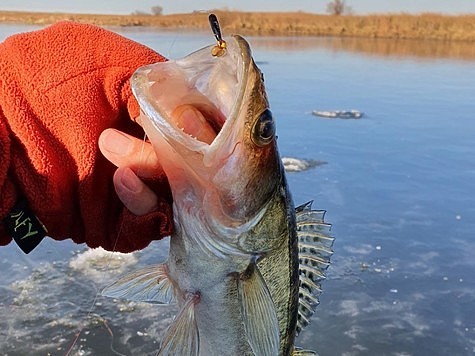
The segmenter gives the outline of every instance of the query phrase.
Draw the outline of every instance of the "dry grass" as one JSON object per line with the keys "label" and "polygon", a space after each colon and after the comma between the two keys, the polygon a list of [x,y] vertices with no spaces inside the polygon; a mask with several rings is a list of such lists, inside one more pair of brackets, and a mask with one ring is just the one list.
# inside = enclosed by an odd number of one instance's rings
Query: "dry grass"
{"label": "dry grass", "polygon": [[[411,39],[425,39],[467,41],[475,41],[475,15],[449,16],[434,14],[411,15],[407,14],[390,14],[359,16],[339,16],[319,15],[300,12],[288,13],[262,13],[215,11],[223,28],[223,33],[240,33],[245,35],[314,36],[334,36]],[[209,30],[207,15],[203,13],[178,14],[158,16],[146,15],[105,15],[46,13],[6,12],[0,12],[0,22],[39,24],[50,24],[64,19],[90,23],[102,26],[147,26],[164,28],[192,30],[196,29]]]}

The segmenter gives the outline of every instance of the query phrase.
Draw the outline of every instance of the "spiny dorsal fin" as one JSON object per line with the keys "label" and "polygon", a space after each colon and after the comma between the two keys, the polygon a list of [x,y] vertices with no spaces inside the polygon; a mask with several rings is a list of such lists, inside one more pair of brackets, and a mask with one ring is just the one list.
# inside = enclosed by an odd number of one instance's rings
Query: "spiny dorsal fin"
{"label": "spiny dorsal fin", "polygon": [[200,298],[199,295],[191,294],[188,298],[175,318],[166,331],[162,340],[159,351],[157,356],[168,356],[172,355],[181,356],[199,356],[199,332],[196,321],[195,314],[195,305],[199,302]]}
{"label": "spiny dorsal fin", "polygon": [[168,269],[165,263],[160,265],[152,265],[133,272],[122,277],[118,280],[110,285],[104,288],[101,294],[104,296],[120,299],[127,299],[127,300],[144,302],[162,304],[168,304],[176,302],[176,297],[174,288],[168,276]]}
{"label": "spiny dorsal fin", "polygon": [[239,299],[246,337],[255,356],[278,355],[280,338],[279,337],[279,326],[274,304],[271,295],[263,278],[256,264],[253,261],[246,270],[239,276],[238,283]]}
{"label": "spiny dorsal fin", "polygon": [[333,253],[333,246],[334,238],[330,234],[331,225],[324,221],[325,210],[311,210],[312,201],[311,201],[296,208],[296,214],[299,255],[299,274],[300,278],[299,293],[299,306],[298,311],[297,334],[310,322],[310,319],[319,303],[319,297],[322,291],[321,286],[321,281],[325,279],[325,272],[330,263],[330,258]]}

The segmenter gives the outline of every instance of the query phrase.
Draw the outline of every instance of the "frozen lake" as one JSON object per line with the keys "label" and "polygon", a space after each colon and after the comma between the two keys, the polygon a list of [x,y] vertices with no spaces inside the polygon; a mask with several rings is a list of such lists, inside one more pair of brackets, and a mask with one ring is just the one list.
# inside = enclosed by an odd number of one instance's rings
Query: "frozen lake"
{"label": "frozen lake", "polygon": [[[328,210],[326,219],[334,225],[335,252],[319,307],[310,326],[301,333],[297,345],[319,351],[319,355],[475,355],[475,52],[473,44],[326,38],[249,38],[255,59],[264,73],[272,110],[276,119],[281,155],[320,163],[305,171],[287,173],[296,205],[314,199],[314,207]],[[71,354],[84,355],[142,355],[156,352],[160,333],[176,312],[173,308],[120,302],[96,296],[97,292],[120,273],[162,261],[166,255],[166,242],[155,243],[144,251],[125,256],[107,254],[70,243],[46,240],[27,257],[13,244],[0,249],[0,348],[4,355],[64,355],[75,340],[77,331],[82,330]],[[213,42],[211,34],[157,32],[147,29],[114,29],[126,36],[143,43],[171,58],[179,57]],[[323,119],[311,115],[311,110],[358,109],[366,115],[360,120]],[[0,25],[0,38],[34,27]]]}

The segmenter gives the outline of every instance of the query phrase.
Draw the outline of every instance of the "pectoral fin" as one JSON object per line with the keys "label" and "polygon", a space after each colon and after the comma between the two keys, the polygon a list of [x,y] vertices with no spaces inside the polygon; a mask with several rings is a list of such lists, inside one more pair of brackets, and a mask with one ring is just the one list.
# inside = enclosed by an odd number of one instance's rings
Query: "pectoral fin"
{"label": "pectoral fin", "polygon": [[278,321],[273,301],[264,279],[254,261],[240,276],[238,281],[239,299],[246,336],[252,350],[256,356],[277,355],[279,348],[279,328]]}
{"label": "pectoral fin", "polygon": [[175,303],[176,299],[174,288],[168,276],[168,270],[165,264],[149,266],[126,275],[110,285],[104,288],[101,294],[104,296],[135,301],[163,304]]}
{"label": "pectoral fin", "polygon": [[166,331],[162,340],[158,356],[168,356],[172,355],[183,356],[190,356],[199,355],[199,333],[195,316],[195,306],[199,301],[199,295],[190,295],[178,314]]}

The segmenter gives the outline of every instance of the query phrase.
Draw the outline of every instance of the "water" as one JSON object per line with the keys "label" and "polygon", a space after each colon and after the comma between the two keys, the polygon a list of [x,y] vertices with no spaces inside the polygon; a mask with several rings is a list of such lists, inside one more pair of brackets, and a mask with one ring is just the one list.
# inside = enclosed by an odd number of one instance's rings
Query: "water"
{"label": "water", "polygon": [[[475,354],[475,199],[475,144],[474,103],[475,53],[471,44],[410,41],[390,41],[359,39],[296,38],[250,38],[255,56],[265,74],[272,109],[278,121],[279,146],[283,156],[323,163],[304,171],[287,174],[296,204],[315,199],[314,207],[325,208],[336,238],[335,253],[318,310],[311,324],[298,339],[299,346],[318,350],[320,355],[469,355]],[[99,296],[91,309],[98,290],[120,273],[163,260],[166,254],[166,241],[153,244],[147,250],[124,256],[110,256],[100,251],[88,252],[84,246],[48,241],[26,257],[13,244],[0,249],[0,350],[6,355],[63,355],[72,343],[79,328],[84,328],[72,353],[81,355],[152,354],[157,350],[158,336],[176,312],[173,308],[117,302]],[[170,57],[178,57],[211,42],[210,34],[158,33],[145,29],[115,29],[124,35],[146,44]],[[361,120],[326,120],[311,115],[311,110],[354,109],[366,112]],[[2,37],[29,27],[1,25],[0,33]]]}

